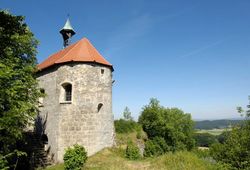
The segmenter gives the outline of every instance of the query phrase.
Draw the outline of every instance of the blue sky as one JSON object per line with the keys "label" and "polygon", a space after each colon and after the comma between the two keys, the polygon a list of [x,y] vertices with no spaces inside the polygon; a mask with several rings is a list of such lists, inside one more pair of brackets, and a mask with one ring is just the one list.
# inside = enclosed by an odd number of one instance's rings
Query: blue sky
{"label": "blue sky", "polygon": [[250,62],[250,0],[157,0],[153,1],[147,0],[74,0],[70,1],[62,0],[45,0],[41,1],[27,0],[23,1],[4,0],[0,2],[0,9],[9,9],[13,14],[26,16],[26,21],[36,38],[40,41],[37,58],[40,63],[51,54],[62,48],[62,39],[59,31],[63,26],[69,12],[71,23],[77,34],[71,39],[74,42],[86,36],[105,58],[114,65],[114,75],[115,83],[113,87],[113,111],[116,119],[121,116],[125,106],[129,106],[133,117],[137,118],[144,105],[148,104],[150,98],[155,97],[166,107],[179,107],[185,112],[191,113],[194,119],[209,119],[232,118],[238,117],[235,106],[245,106],[250,92],[250,80],[249,76]]}

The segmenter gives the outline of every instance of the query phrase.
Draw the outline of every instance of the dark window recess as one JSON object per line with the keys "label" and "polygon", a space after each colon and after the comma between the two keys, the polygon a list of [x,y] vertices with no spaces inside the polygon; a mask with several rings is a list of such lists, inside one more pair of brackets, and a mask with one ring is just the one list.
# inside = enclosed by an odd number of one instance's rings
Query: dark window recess
{"label": "dark window recess", "polygon": [[104,74],[104,69],[101,69],[101,74]]}
{"label": "dark window recess", "polygon": [[102,103],[99,103],[97,108],[99,113],[99,111],[100,111],[103,105]]}
{"label": "dark window recess", "polygon": [[45,90],[42,88],[41,87],[40,92],[43,94],[45,94]]}
{"label": "dark window recess", "polygon": [[72,85],[70,84],[66,84],[62,87],[64,87],[65,93],[65,101],[71,101],[72,99]]}
{"label": "dark window recess", "polygon": [[41,142],[42,140],[43,144],[48,144],[48,138],[46,134],[43,134],[41,137]]}

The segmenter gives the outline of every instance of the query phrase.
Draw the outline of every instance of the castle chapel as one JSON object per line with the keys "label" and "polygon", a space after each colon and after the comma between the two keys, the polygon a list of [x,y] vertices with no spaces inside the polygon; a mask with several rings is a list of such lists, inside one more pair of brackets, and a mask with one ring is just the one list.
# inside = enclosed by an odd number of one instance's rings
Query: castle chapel
{"label": "castle chapel", "polygon": [[94,47],[86,37],[70,45],[70,39],[75,33],[68,19],[65,25],[60,32],[64,41],[64,48],[48,57],[47,59],[38,65],[38,78],[40,90],[46,95],[39,99],[39,108],[40,112],[38,117],[40,121],[39,133],[46,137],[47,143],[46,148],[54,162],[62,162],[64,153],[66,148],[75,144],[79,144],[85,147],[89,156],[106,147],[111,147],[114,143],[114,129],[112,109],[112,77],[113,67]]}

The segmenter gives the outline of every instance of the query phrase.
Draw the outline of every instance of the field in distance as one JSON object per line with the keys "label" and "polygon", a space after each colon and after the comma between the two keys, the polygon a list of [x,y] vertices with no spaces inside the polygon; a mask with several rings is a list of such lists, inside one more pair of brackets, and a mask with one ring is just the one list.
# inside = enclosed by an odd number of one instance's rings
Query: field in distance
{"label": "field in distance", "polygon": [[219,120],[207,120],[199,121],[195,121],[195,129],[201,129],[199,130],[203,129],[208,130],[219,129],[223,129],[232,127],[234,125],[239,124],[243,122],[243,120],[234,120],[226,119],[223,119]]}
{"label": "field in distance", "polygon": [[224,128],[226,129],[212,129],[208,130],[202,129],[196,130],[196,133],[209,133],[209,134],[217,136],[221,134],[225,131],[229,131],[232,129],[228,128]]}

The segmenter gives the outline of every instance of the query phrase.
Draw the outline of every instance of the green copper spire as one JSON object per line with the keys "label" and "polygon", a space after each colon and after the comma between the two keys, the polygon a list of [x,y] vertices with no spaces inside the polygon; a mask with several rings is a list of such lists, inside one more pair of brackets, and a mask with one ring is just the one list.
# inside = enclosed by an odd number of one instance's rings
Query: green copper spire
{"label": "green copper spire", "polygon": [[61,35],[62,33],[64,44],[64,48],[68,46],[70,43],[70,39],[75,33],[75,32],[72,27],[70,23],[70,22],[69,18],[68,18],[64,26],[60,31]]}

